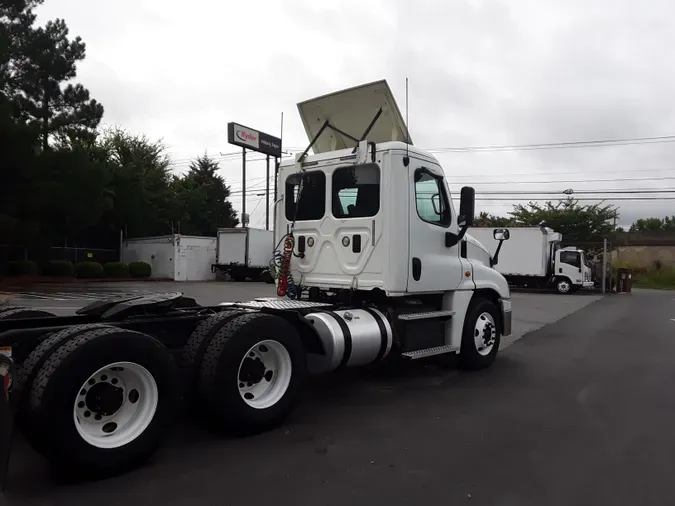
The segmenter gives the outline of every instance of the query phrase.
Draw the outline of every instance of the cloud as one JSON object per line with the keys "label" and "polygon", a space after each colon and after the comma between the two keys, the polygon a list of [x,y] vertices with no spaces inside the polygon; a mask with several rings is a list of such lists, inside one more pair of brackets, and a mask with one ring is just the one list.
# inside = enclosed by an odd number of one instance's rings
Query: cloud
{"label": "cloud", "polygon": [[[105,122],[118,123],[154,138],[164,138],[176,160],[176,171],[186,167],[186,159],[208,151],[214,155],[238,150],[226,144],[226,122],[235,121],[278,135],[282,110],[284,114],[284,147],[301,149],[308,143],[296,110],[296,102],[360,83],[386,78],[403,109],[406,77],[410,80],[409,126],[416,145],[428,148],[540,143],[666,135],[675,134],[675,71],[670,55],[675,36],[671,28],[675,3],[659,0],[640,5],[631,0],[493,0],[442,1],[438,0],[347,0],[332,4],[301,0],[259,0],[255,4],[193,0],[189,4],[154,0],[133,1],[50,0],[40,9],[41,20],[64,17],[72,31],[87,42],[88,57],[80,66],[79,78],[106,107]],[[453,189],[470,183],[480,191],[646,188],[675,187],[675,143],[605,147],[438,154]],[[675,214],[674,201],[615,201],[621,208],[621,224],[646,215]],[[240,160],[222,157],[223,174],[239,188]],[[501,215],[510,209],[511,202],[479,201],[478,207]],[[264,177],[264,162],[249,162],[250,178]],[[590,180],[615,178],[611,183]]]}

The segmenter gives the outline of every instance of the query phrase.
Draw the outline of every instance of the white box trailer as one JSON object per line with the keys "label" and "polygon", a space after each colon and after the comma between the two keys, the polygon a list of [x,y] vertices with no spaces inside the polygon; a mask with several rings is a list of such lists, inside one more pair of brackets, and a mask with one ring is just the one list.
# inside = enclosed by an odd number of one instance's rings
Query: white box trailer
{"label": "white box trailer", "polygon": [[269,263],[272,258],[274,246],[273,241],[274,232],[270,230],[251,228],[220,228],[217,232],[217,251],[216,260],[212,266],[212,272],[220,271],[228,274],[236,281],[243,281],[249,278],[255,280],[263,280],[269,283],[274,283],[273,279],[269,274]]}
{"label": "white box trailer", "polygon": [[[581,288],[590,288],[594,286],[591,276],[591,269],[586,260],[585,253],[575,247],[561,247],[562,235],[548,227],[509,227],[510,242],[501,249],[499,256],[499,261],[495,268],[504,275],[511,286],[555,288],[559,293],[572,293]],[[469,233],[493,254],[495,249],[493,235],[494,227],[478,227],[470,229]]]}
{"label": "white box trailer", "polygon": [[170,235],[130,239],[124,242],[122,249],[122,260],[127,263],[138,261],[142,261],[151,265],[152,270],[151,279],[168,279],[176,281],[206,281],[215,279],[215,275],[210,268],[216,257],[216,237],[193,236],[177,234]]}

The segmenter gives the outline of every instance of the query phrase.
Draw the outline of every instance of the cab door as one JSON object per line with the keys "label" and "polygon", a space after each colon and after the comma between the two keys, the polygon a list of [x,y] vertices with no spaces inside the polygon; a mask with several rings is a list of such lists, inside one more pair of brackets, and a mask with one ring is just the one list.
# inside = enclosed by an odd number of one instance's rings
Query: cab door
{"label": "cab door", "polygon": [[458,233],[458,228],[452,206],[441,169],[435,165],[412,159],[409,165],[409,197],[410,201],[409,224],[409,258],[407,291],[415,293],[426,292],[441,292],[456,289],[462,281],[464,274],[460,256],[460,244],[455,245],[449,248],[445,246],[446,232]]}
{"label": "cab door", "polygon": [[581,284],[583,280],[581,256],[579,252],[573,251],[558,250],[557,252],[558,258],[557,275],[569,278],[573,284]]}

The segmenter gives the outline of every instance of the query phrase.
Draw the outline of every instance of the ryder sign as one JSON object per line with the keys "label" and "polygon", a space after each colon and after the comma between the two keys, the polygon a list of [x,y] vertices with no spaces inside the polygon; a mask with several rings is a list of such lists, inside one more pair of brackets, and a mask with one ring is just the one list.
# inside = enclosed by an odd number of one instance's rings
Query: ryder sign
{"label": "ryder sign", "polygon": [[281,157],[281,139],[236,123],[230,122],[228,125],[228,142],[232,144],[268,155],[275,157]]}

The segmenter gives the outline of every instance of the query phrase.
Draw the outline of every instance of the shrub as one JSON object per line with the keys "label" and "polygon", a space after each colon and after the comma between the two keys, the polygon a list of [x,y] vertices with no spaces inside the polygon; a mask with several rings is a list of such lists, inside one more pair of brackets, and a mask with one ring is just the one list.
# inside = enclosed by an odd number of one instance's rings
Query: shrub
{"label": "shrub", "polygon": [[106,262],[103,266],[106,277],[115,278],[123,278],[129,276],[129,267],[126,263],[118,262]]}
{"label": "shrub", "polygon": [[135,278],[148,278],[152,275],[152,270],[150,264],[143,262],[131,262],[128,266],[130,275]]}
{"label": "shrub", "polygon": [[38,275],[38,267],[37,263],[32,261],[26,260],[22,260],[18,261],[9,262],[8,267],[8,274],[17,276],[24,275]]}
{"label": "shrub", "polygon": [[73,276],[75,271],[74,265],[71,261],[63,260],[54,260],[48,262],[44,269],[43,273],[50,276],[65,277]]}
{"label": "shrub", "polygon": [[75,268],[76,276],[79,278],[102,278],[104,273],[103,267],[100,263],[96,262],[85,261],[76,264]]}

